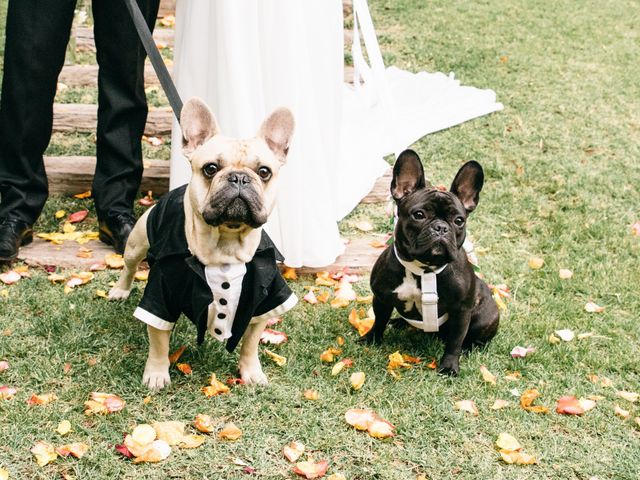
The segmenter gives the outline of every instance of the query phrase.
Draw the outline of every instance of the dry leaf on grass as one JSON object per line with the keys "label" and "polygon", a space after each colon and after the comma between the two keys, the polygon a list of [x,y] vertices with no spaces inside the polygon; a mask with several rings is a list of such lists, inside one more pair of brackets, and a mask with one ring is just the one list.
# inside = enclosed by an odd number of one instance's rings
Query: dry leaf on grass
{"label": "dry leaf on grass", "polygon": [[218,433],[218,438],[225,440],[229,440],[234,441],[240,438],[242,434],[242,432],[234,423],[230,422],[225,424],[222,429]]}
{"label": "dry leaf on grass", "polygon": [[122,269],[124,266],[124,259],[122,255],[116,253],[104,255],[104,262],[108,268],[113,269]]}
{"label": "dry leaf on grass", "polygon": [[461,401],[456,401],[454,405],[455,409],[472,414],[478,416],[479,412],[473,400],[459,400]]}
{"label": "dry leaf on grass", "polygon": [[187,363],[178,363],[177,362],[176,367],[179,371],[185,375],[190,375],[192,374],[192,370],[191,366]]}
{"label": "dry leaf on grass", "polygon": [[331,363],[335,361],[335,356],[341,354],[342,350],[332,347],[331,347],[321,353],[319,358],[323,362],[327,363]]}
{"label": "dry leaf on grass", "polygon": [[31,449],[31,453],[35,456],[38,466],[42,467],[56,460],[58,455],[55,451],[53,445],[47,443],[42,441],[38,441]]}
{"label": "dry leaf on grass", "polygon": [[502,399],[496,399],[490,408],[490,409],[495,410],[497,410],[505,408],[510,406],[511,404],[510,402]]}
{"label": "dry leaf on grass", "polygon": [[324,476],[328,468],[328,461],[324,460],[319,462],[310,462],[312,461],[299,462],[293,467],[293,472],[310,480],[320,478]]}
{"label": "dry leaf on grass", "polygon": [[303,393],[304,398],[311,401],[315,401],[318,400],[319,396],[318,392],[315,390],[310,389],[306,389]]}
{"label": "dry leaf on grass", "polygon": [[351,385],[354,390],[360,390],[362,387],[364,383],[366,377],[364,372],[354,372],[350,377],[350,381]]}
{"label": "dry leaf on grass", "polygon": [[195,428],[199,431],[203,433],[211,433],[215,430],[215,426],[212,419],[209,415],[203,414],[197,414],[194,420],[193,424]]}
{"label": "dry leaf on grass", "polygon": [[548,408],[543,406],[537,405],[533,405],[533,401],[540,396],[540,392],[536,389],[530,389],[523,392],[520,397],[520,404],[522,408],[528,411],[535,413],[548,413]]}
{"label": "dry leaf on grass", "polygon": [[297,441],[293,441],[283,447],[283,455],[289,462],[294,463],[298,460],[305,450],[305,445],[302,443]]}
{"label": "dry leaf on grass", "polygon": [[166,459],[170,455],[171,451],[171,446],[166,442],[162,440],[155,440],[138,456],[132,461],[136,464],[145,462],[150,463],[154,463],[162,461]]}
{"label": "dry leaf on grass", "polygon": [[313,290],[309,290],[309,292],[308,293],[304,295],[303,300],[310,304],[314,305],[318,303],[318,300]]}
{"label": "dry leaf on grass", "polygon": [[9,400],[13,398],[17,392],[17,389],[10,387],[6,385],[2,385],[1,387],[0,385],[0,399],[5,400]]}
{"label": "dry leaf on grass", "polygon": [[555,334],[562,340],[566,342],[570,342],[571,341],[575,338],[575,334],[572,330],[568,329],[562,329],[560,330],[555,330]]}
{"label": "dry leaf on grass", "polygon": [[87,444],[80,442],[73,442],[75,443],[66,444],[56,448],[55,451],[58,455],[66,457],[68,456],[72,456],[79,459],[89,450],[89,446]]}
{"label": "dry leaf on grass", "polygon": [[529,353],[534,353],[536,350],[536,348],[529,346],[530,347],[515,346],[510,353],[513,359],[514,358],[522,358],[526,357]]}
{"label": "dry leaf on grass", "polygon": [[632,403],[634,403],[638,400],[640,396],[638,393],[620,390],[615,392],[618,397],[619,397],[624,399]]}
{"label": "dry leaf on grass", "polygon": [[622,409],[622,408],[615,404],[614,409],[614,414],[624,419],[628,419],[630,416],[630,411]]}
{"label": "dry leaf on grass", "polygon": [[62,420],[58,425],[56,429],[56,431],[59,435],[63,436],[71,432],[71,423],[67,420]]}
{"label": "dry leaf on grass", "polygon": [[556,412],[560,414],[571,415],[581,415],[595,407],[596,403],[592,400],[582,398],[578,399],[574,396],[564,396],[557,400],[556,408]]}
{"label": "dry leaf on grass", "polygon": [[493,385],[496,385],[496,377],[490,372],[486,366],[482,365],[481,367],[480,365],[480,372],[484,381]]}
{"label": "dry leaf on grass", "polygon": [[216,396],[220,394],[224,394],[230,391],[229,387],[218,380],[217,379],[216,374],[212,374],[210,378],[210,384],[207,386],[201,388],[202,392],[208,397]]}
{"label": "dry leaf on grass", "polygon": [[573,273],[571,270],[567,269],[560,269],[559,272],[559,278],[564,280],[572,278],[573,274]]}
{"label": "dry leaf on grass", "polygon": [[0,373],[1,373],[9,369],[10,367],[8,362],[3,360],[4,361],[0,361]]}
{"label": "dry leaf on grass", "polygon": [[358,430],[367,430],[370,436],[377,438],[385,438],[393,436],[395,427],[388,421],[380,417],[374,411],[363,409],[350,409],[345,414],[345,419],[347,422]]}
{"label": "dry leaf on grass", "polygon": [[351,367],[353,365],[353,361],[350,359],[346,358],[337,362],[333,367],[331,373],[332,376],[338,375],[341,371],[345,368]]}
{"label": "dry leaf on grass", "polygon": [[284,332],[267,328],[261,333],[260,342],[264,344],[269,344],[278,345],[284,343],[288,341],[288,336]]}
{"label": "dry leaf on grass", "polygon": [[263,351],[271,360],[279,366],[282,367],[286,365],[287,363],[287,358],[283,356],[277,354],[265,348]]}
{"label": "dry leaf on grass", "polygon": [[84,413],[87,415],[98,414],[105,414],[114,413],[122,410],[125,406],[126,402],[116,395],[99,392],[92,392],[90,395],[90,400],[83,402],[86,408]]}
{"label": "dry leaf on grass", "polygon": [[591,301],[590,301],[586,303],[584,308],[586,312],[591,313],[600,313],[604,311],[604,307],[600,306],[595,303]]}
{"label": "dry leaf on grass", "polygon": [[10,270],[6,272],[1,274],[0,275],[0,281],[1,281],[6,285],[11,285],[19,281],[22,277],[19,273],[14,270]]}
{"label": "dry leaf on grass", "polygon": [[83,221],[88,215],[88,210],[81,210],[76,212],[69,215],[67,219],[68,223],[78,223]]}
{"label": "dry leaf on grass", "polygon": [[59,397],[53,393],[49,393],[45,394],[39,394],[41,395],[33,394],[27,401],[27,405],[46,405],[55,401]]}
{"label": "dry leaf on grass", "polygon": [[540,269],[544,265],[544,261],[542,258],[538,257],[531,257],[528,261],[528,267],[534,270]]}
{"label": "dry leaf on grass", "polygon": [[175,351],[169,355],[169,360],[170,364],[176,363],[180,358],[186,349],[186,345],[185,347],[184,345],[180,347]]}
{"label": "dry leaf on grass", "polygon": [[282,275],[284,279],[294,281],[298,279],[298,277],[296,269],[292,267],[285,267],[284,271],[283,271]]}

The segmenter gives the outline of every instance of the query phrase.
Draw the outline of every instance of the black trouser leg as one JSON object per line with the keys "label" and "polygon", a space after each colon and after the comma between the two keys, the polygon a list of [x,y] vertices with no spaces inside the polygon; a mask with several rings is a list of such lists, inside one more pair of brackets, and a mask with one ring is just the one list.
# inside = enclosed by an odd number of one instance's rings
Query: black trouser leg
{"label": "black trouser leg", "polygon": [[[141,144],[148,111],[144,89],[144,61],[146,56],[128,11],[123,0],[93,0],[94,31],[99,69],[98,85],[99,89],[99,100],[97,138],[97,163],[93,183],[93,195],[98,216],[102,219],[124,213],[131,213],[135,197],[139,189],[143,170]],[[159,0],[137,0],[149,26],[153,29],[159,6]]]}
{"label": "black trouser leg", "polygon": [[33,225],[40,214],[48,196],[48,185],[43,162],[43,154],[50,140],[53,120],[53,106],[58,76],[63,65],[75,8],[76,0],[10,0],[8,6],[2,94],[0,105],[0,217],[14,217]]}

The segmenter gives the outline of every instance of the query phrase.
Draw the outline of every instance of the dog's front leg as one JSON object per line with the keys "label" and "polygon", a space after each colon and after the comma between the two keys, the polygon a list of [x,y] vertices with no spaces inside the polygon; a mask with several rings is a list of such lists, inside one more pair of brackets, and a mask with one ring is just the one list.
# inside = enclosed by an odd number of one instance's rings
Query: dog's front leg
{"label": "dog's front leg", "polygon": [[268,380],[264,373],[263,373],[258,354],[258,348],[261,335],[266,326],[267,320],[249,324],[243,337],[240,354],[239,365],[240,374],[243,381],[247,384],[253,384],[268,385]]}
{"label": "dog's front leg", "polygon": [[373,303],[373,308],[375,319],[374,324],[370,331],[366,335],[362,337],[360,341],[371,344],[378,344],[382,342],[384,332],[389,321],[394,308],[393,305],[389,305],[382,302],[379,298],[374,296]]}
{"label": "dog's front leg", "polygon": [[463,344],[469,328],[471,316],[471,311],[466,309],[454,314],[450,314],[450,321],[453,321],[448,336],[444,339],[445,346],[445,350],[440,362],[438,369],[438,374],[446,375],[457,376],[459,372],[459,362]]}
{"label": "dog's front leg", "polygon": [[169,367],[169,345],[171,330],[160,330],[149,325],[147,327],[149,342],[149,352],[143,376],[143,384],[154,390],[159,390],[170,384]]}

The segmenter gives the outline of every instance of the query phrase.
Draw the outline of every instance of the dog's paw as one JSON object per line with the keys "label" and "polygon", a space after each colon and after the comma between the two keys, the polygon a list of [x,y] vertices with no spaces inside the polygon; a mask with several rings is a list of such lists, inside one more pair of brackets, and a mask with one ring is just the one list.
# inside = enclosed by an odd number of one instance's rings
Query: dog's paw
{"label": "dog's paw", "polygon": [[116,286],[115,286],[113,287],[112,287],[108,294],[108,299],[111,300],[123,300],[127,299],[129,295],[131,290],[125,290]]}
{"label": "dog's paw", "polygon": [[268,380],[262,369],[259,361],[257,360],[252,362],[242,363],[239,365],[240,375],[245,384],[252,385],[268,385]]}
{"label": "dog's paw", "polygon": [[148,361],[144,371],[142,383],[152,390],[159,390],[167,386],[171,383],[169,371],[168,361],[166,365],[160,365],[152,364]]}
{"label": "dog's paw", "polygon": [[382,343],[382,335],[377,335],[371,330],[366,334],[358,339],[357,342],[361,344],[372,345],[378,345]]}
{"label": "dog's paw", "polygon": [[459,357],[454,355],[445,355],[441,360],[440,364],[437,371],[439,375],[452,376],[457,376],[459,372]]}

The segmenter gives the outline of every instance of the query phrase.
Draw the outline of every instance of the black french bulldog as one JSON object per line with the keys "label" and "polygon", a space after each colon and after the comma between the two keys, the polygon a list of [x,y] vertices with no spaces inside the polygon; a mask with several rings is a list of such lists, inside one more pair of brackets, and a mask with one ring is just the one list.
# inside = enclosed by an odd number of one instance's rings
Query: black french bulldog
{"label": "black french bulldog", "polygon": [[[499,321],[499,311],[486,283],[477,277],[462,247],[466,234],[465,226],[467,217],[477,206],[484,179],[484,173],[479,163],[471,160],[462,166],[454,179],[449,192],[441,191],[426,185],[423,167],[418,155],[413,150],[406,150],[398,158],[394,166],[391,193],[397,205],[398,215],[394,241],[379,257],[372,270],[370,283],[373,295],[374,325],[363,340],[369,343],[380,343],[394,308],[411,324],[426,331],[436,331],[445,344],[445,350],[438,369],[440,374],[457,375],[459,371],[459,359],[462,351],[489,342],[497,332]],[[422,328],[426,323],[422,316],[426,303],[432,303],[432,328]],[[437,284],[437,295],[425,293],[422,282],[431,283]],[[449,317],[442,323],[444,313]],[[438,273],[433,280],[431,273]]]}

